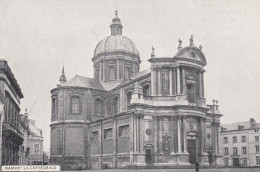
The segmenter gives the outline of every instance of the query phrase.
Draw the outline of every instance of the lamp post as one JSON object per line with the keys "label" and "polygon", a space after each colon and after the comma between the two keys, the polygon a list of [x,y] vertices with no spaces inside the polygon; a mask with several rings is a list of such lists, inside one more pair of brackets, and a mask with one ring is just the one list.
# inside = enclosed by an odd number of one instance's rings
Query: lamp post
{"label": "lamp post", "polygon": [[216,167],[216,137],[215,132],[216,134],[215,127],[215,102],[216,102],[213,98],[212,102],[213,100],[213,107],[212,105],[213,109],[212,108],[213,116],[213,126],[212,124],[213,128],[213,137],[214,135],[213,139],[213,143],[214,149],[213,148],[214,152],[213,150],[214,156],[213,154],[214,158],[214,164]]}

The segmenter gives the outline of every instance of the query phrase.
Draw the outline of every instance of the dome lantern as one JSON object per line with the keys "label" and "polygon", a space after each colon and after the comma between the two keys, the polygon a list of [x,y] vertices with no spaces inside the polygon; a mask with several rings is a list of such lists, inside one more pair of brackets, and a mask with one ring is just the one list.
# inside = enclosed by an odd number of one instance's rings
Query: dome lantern
{"label": "dome lantern", "polygon": [[122,35],[122,31],[123,25],[122,27],[121,21],[118,17],[118,13],[119,12],[115,11],[115,16],[112,20],[112,24],[110,25],[111,31],[111,35]]}

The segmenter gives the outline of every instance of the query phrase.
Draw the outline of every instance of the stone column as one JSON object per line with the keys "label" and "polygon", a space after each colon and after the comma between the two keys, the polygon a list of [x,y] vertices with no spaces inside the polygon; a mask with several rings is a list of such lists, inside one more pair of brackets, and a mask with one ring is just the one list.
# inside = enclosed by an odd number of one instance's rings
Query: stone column
{"label": "stone column", "polygon": [[204,73],[204,70],[201,75],[202,80],[201,78],[202,82],[202,96],[204,99],[204,75],[203,77]]}
{"label": "stone column", "polygon": [[204,152],[204,148],[205,150],[204,146],[205,142],[204,144],[204,134],[205,136],[204,131],[205,133],[204,126],[204,122],[203,118],[200,118],[200,123],[201,137],[201,154],[205,153]]}
{"label": "stone column", "polygon": [[113,147],[114,161],[114,167],[117,167],[117,119],[115,116],[113,119]]}
{"label": "stone column", "polygon": [[176,95],[176,73],[175,68],[172,69],[173,75],[172,81],[173,85],[173,89],[172,87],[173,91],[173,94]]}
{"label": "stone column", "polygon": [[134,128],[133,126],[134,137],[133,142],[134,140],[134,151],[132,152],[137,152],[137,140],[138,130],[137,123],[138,125],[137,121],[138,122],[137,116],[138,115],[134,114],[134,126],[133,124]]}
{"label": "stone column", "polygon": [[219,124],[218,122],[216,128],[217,142],[217,149],[216,153],[219,154],[219,132],[220,134],[219,129]]}
{"label": "stone column", "polygon": [[106,65],[104,60],[102,61],[103,67],[103,81],[107,81],[106,78],[106,73],[107,69],[106,71]]}
{"label": "stone column", "polygon": [[157,80],[158,84],[158,94],[160,97],[161,93],[161,76],[160,67],[158,70],[158,82]]}
{"label": "stone column", "polygon": [[98,78],[99,76],[99,81],[102,81],[102,77],[101,79],[102,75],[102,69],[101,62],[100,60],[99,67],[99,74]]}
{"label": "stone column", "polygon": [[177,126],[178,124],[177,128],[178,126],[178,153],[181,153],[182,152],[182,148],[180,147],[182,147],[181,138],[181,119],[179,116],[178,119]]}
{"label": "stone column", "polygon": [[[134,149],[133,150],[134,146],[134,114],[132,114],[134,113],[130,114],[130,128],[129,132],[130,138],[130,153],[133,153]],[[132,162],[131,158],[130,161]]]}
{"label": "stone column", "polygon": [[119,69],[120,71],[119,64],[119,59],[117,59],[116,62],[117,62],[116,67],[117,65],[116,75],[117,73],[117,78],[115,79],[120,80],[119,76],[120,78]]}
{"label": "stone column", "polygon": [[171,148],[171,154],[174,154],[175,152],[175,148],[174,150],[175,145],[174,134],[174,117],[172,117],[170,118],[171,122],[171,143],[172,141]]}
{"label": "stone column", "polygon": [[202,95],[202,74],[200,70],[199,75],[199,96],[201,99]]}
{"label": "stone column", "polygon": [[153,115],[154,127],[154,153],[155,151],[157,155],[158,152],[158,117],[154,116]]}
{"label": "stone column", "polygon": [[186,84],[185,75],[185,71],[184,67],[180,68],[182,69],[182,94],[186,94]]}
{"label": "stone column", "polygon": [[154,96],[154,90],[155,86],[154,79],[154,69],[155,68],[151,67],[151,96]]}
{"label": "stone column", "polygon": [[183,152],[186,153],[187,153],[187,140],[186,127],[186,117],[183,117],[183,144],[184,148]]}
{"label": "stone column", "polygon": [[136,123],[136,128],[137,132],[135,133],[137,133],[136,138],[136,152],[140,152],[140,132],[141,134],[140,125],[140,115],[138,115],[136,119],[137,120]]}
{"label": "stone column", "polygon": [[180,70],[178,65],[176,69],[177,75],[177,93],[179,96],[180,92]]}
{"label": "stone column", "polygon": [[171,96],[173,93],[172,86],[173,88],[172,83],[173,85],[172,78],[172,68],[168,69],[170,70],[169,75],[169,83],[170,87],[169,85],[169,92]]}
{"label": "stone column", "polygon": [[144,129],[143,125],[145,125],[143,123],[144,115],[141,115],[140,118],[140,122],[139,120],[140,124],[140,153],[143,153],[144,149],[143,151],[144,143],[143,145],[144,133]]}
{"label": "stone column", "polygon": [[99,66],[100,70],[99,68],[100,81],[103,81],[103,60],[100,60],[100,68]]}
{"label": "stone column", "polygon": [[159,123],[159,153],[162,153],[162,136],[163,132],[162,134],[163,128],[163,124],[162,117],[158,117]]}

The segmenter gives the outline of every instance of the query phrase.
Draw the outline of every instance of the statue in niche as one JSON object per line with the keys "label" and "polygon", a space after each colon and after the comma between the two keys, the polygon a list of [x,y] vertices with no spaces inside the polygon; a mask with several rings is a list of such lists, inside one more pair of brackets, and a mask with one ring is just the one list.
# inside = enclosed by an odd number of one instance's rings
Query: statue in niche
{"label": "statue in niche", "polygon": [[171,152],[170,149],[170,145],[171,145],[170,141],[170,137],[168,136],[164,136],[163,139],[163,152],[166,153],[170,153]]}

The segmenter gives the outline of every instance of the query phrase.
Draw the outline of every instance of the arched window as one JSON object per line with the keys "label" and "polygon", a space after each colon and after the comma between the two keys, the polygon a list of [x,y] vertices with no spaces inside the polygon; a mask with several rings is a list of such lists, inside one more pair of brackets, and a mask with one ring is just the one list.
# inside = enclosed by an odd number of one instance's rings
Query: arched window
{"label": "arched window", "polygon": [[162,94],[169,94],[169,73],[167,72],[162,72],[161,75],[161,81],[162,85],[161,86]]}
{"label": "arched window", "polygon": [[125,79],[130,79],[132,75],[132,70],[131,66],[125,66]]}
{"label": "arched window", "polygon": [[81,113],[80,112],[80,98],[77,96],[73,96],[71,99],[71,112],[75,114]]}
{"label": "arched window", "polygon": [[115,70],[115,66],[116,65],[112,64],[108,66],[108,80],[111,81],[115,80],[115,72],[116,74]]}
{"label": "arched window", "polygon": [[129,109],[128,106],[130,105],[132,94],[132,92],[128,92],[127,95],[127,109]]}
{"label": "arched window", "polygon": [[196,85],[192,83],[188,83],[190,84],[187,84],[187,91],[188,101],[191,103],[195,103],[196,99]]}
{"label": "arched window", "polygon": [[149,96],[150,94],[150,86],[149,85],[145,85],[144,87],[143,85],[143,95],[145,96]]}
{"label": "arched window", "polygon": [[118,97],[115,97],[113,100],[113,113],[116,114],[118,113],[118,106],[119,100],[118,102]]}
{"label": "arched window", "polygon": [[96,99],[95,102],[95,115],[99,117],[103,117],[103,101],[100,99]]}
{"label": "arched window", "polygon": [[52,100],[52,115],[55,115],[56,113],[56,97],[53,97]]}

